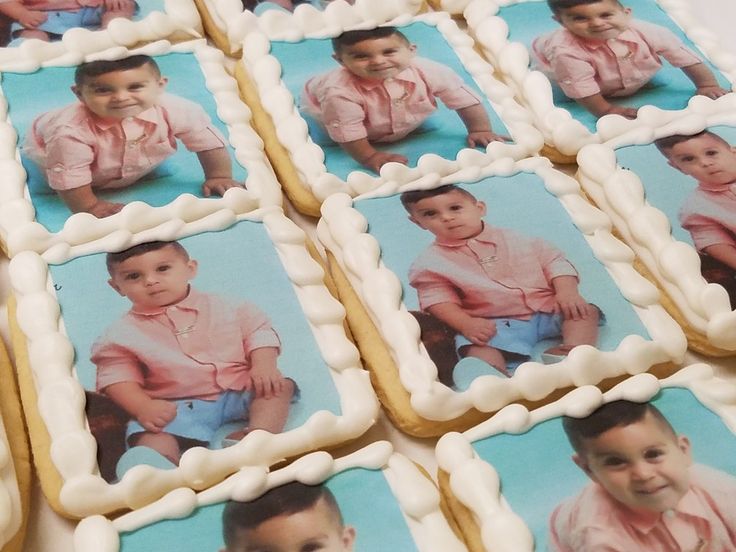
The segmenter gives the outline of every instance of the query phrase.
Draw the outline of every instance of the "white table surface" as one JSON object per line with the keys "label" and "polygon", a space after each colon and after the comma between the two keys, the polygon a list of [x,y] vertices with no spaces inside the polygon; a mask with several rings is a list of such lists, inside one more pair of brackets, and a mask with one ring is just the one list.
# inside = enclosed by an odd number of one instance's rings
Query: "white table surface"
{"label": "white table surface", "polygon": [[[72,538],[75,522],[61,518],[50,509],[38,486],[34,484],[30,517],[24,552],[73,552]],[[402,434],[393,427],[383,416],[375,426],[356,445],[366,444],[381,439],[389,439],[394,445],[395,449],[421,464],[432,474],[436,474],[436,464],[433,453],[435,439],[414,439]],[[693,9],[709,28],[718,35],[722,43],[736,56],[736,34],[733,30],[736,23],[736,2],[730,0],[693,0]],[[0,257],[0,335],[8,345],[8,331],[6,311],[6,302],[9,288],[7,273],[7,259]],[[736,359],[720,359],[711,362],[722,375],[729,374],[736,378]],[[686,363],[698,362],[708,360],[689,353]]]}

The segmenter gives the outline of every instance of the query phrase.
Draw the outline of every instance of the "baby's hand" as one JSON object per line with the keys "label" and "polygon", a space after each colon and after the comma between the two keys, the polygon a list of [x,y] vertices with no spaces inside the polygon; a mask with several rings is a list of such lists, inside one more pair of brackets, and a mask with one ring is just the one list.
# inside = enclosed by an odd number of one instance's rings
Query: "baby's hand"
{"label": "baby's hand", "polygon": [[712,99],[716,99],[724,95],[729,93],[729,91],[723,88],[716,84],[716,85],[701,86],[696,89],[696,95],[702,95]]}
{"label": "baby's hand", "polygon": [[402,155],[377,151],[367,159],[363,164],[364,166],[377,173],[379,173],[382,166],[387,163],[392,162],[396,162],[407,165],[408,161],[408,158]]}
{"label": "baby's hand", "polygon": [[104,0],[105,11],[112,11],[116,12],[123,11],[130,11],[134,9],[134,0]]}
{"label": "baby's hand", "polygon": [[165,400],[155,399],[151,399],[143,404],[135,414],[136,420],[147,430],[154,433],[160,433],[176,416],[176,406],[171,402]]}
{"label": "baby's hand", "polygon": [[32,29],[36,28],[47,20],[47,14],[41,11],[26,10],[26,13],[18,18],[18,23],[25,28]]}
{"label": "baby's hand", "polygon": [[577,292],[568,293],[562,292],[555,293],[556,303],[556,311],[561,313],[564,319],[569,320],[581,320],[586,318],[592,314],[593,307]]}
{"label": "baby's hand", "polygon": [[217,177],[215,178],[209,178],[203,183],[202,190],[204,197],[209,197],[214,194],[216,195],[223,196],[226,190],[235,187],[244,187],[243,184],[236,181],[228,177]]}
{"label": "baby's hand", "polygon": [[264,398],[269,399],[280,393],[284,390],[285,382],[286,381],[282,374],[276,369],[269,365],[254,364],[251,369],[250,373],[251,381],[251,391],[256,398]]}
{"label": "baby's hand", "polygon": [[637,116],[637,109],[635,108],[616,106],[612,105],[603,115],[615,114],[620,115],[628,119],[635,119]]}
{"label": "baby's hand", "polygon": [[115,203],[97,199],[97,201],[86,211],[98,218],[102,218],[113,215],[121,210],[126,205],[122,203]]}
{"label": "baby's hand", "polygon": [[467,137],[467,143],[470,148],[483,147],[494,141],[501,141],[506,142],[511,140],[508,136],[500,135],[495,133],[490,130],[484,131],[469,131]]}
{"label": "baby's hand", "polygon": [[472,343],[476,345],[483,346],[487,345],[489,340],[497,334],[496,323],[491,320],[483,318],[472,317],[458,328],[461,334]]}

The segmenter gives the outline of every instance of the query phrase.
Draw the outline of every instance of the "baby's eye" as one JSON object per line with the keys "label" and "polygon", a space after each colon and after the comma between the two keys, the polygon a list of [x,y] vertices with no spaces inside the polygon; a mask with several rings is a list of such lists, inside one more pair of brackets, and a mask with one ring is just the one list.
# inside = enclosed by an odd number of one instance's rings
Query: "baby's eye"
{"label": "baby's eye", "polygon": [[459,211],[463,209],[462,205],[452,205],[450,208],[451,211]]}
{"label": "baby's eye", "polygon": [[137,280],[140,276],[140,274],[135,272],[131,273],[127,273],[124,278],[124,279],[129,281],[133,281]]}
{"label": "baby's eye", "polygon": [[396,53],[397,53],[398,49],[394,48],[390,48],[383,51],[383,54],[386,55],[392,55]]}
{"label": "baby's eye", "polygon": [[694,156],[688,155],[680,158],[681,161],[687,163],[694,161]]}
{"label": "baby's eye", "polygon": [[437,211],[433,210],[427,210],[429,211],[424,211],[422,214],[422,216],[427,217],[432,217],[436,215],[437,215]]}
{"label": "baby's eye", "polygon": [[573,16],[573,21],[579,22],[583,22],[587,20],[588,19],[584,16]]}
{"label": "baby's eye", "polygon": [[168,271],[171,267],[171,265],[166,264],[158,267],[157,269],[159,272],[163,272]]}
{"label": "baby's eye", "polygon": [[107,87],[95,87],[92,91],[96,94],[106,94],[111,92],[111,89]]}
{"label": "baby's eye", "polygon": [[662,449],[656,448],[658,449],[651,449],[646,451],[644,455],[646,459],[651,460],[657,459],[664,455],[665,455],[665,451]]}
{"label": "baby's eye", "polygon": [[719,154],[718,150],[713,149],[715,150],[710,150],[706,151],[706,155],[709,156],[715,156]]}
{"label": "baby's eye", "polygon": [[365,54],[355,54],[351,56],[354,60],[363,60],[368,59],[368,56]]}
{"label": "baby's eye", "polygon": [[626,461],[622,458],[612,456],[610,457],[606,457],[603,462],[604,466],[612,468],[619,468],[625,465]]}
{"label": "baby's eye", "polygon": [[144,88],[145,86],[144,84],[140,83],[136,83],[129,86],[129,90],[139,90]]}
{"label": "baby's eye", "polygon": [[323,549],[322,545],[318,543],[307,543],[301,547],[300,552],[314,552]]}

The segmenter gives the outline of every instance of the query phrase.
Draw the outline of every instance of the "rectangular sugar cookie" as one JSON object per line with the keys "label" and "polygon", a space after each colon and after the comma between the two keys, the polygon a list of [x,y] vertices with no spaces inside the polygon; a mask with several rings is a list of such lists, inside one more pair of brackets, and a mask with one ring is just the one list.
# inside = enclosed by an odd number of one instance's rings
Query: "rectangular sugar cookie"
{"label": "rectangular sugar cookie", "polygon": [[[281,194],[270,165],[263,152],[263,144],[251,126],[251,113],[239,98],[236,81],[229,74],[226,59],[221,52],[199,40],[176,44],[163,41],[132,50],[116,49],[88,52],[71,60],[58,60],[46,66],[3,72],[3,94],[7,104],[2,125],[5,144],[1,161],[6,180],[0,200],[0,241],[11,256],[22,250],[44,251],[63,243],[77,245],[111,234],[135,218],[138,231],[161,224],[169,215],[166,205],[175,213],[196,203],[199,207],[190,210],[188,216],[198,218],[224,208],[237,213],[253,208],[252,194],[236,187],[228,190],[222,198],[197,201],[194,196],[203,197],[204,169],[199,157],[224,140],[233,179],[273,204],[280,204]],[[109,145],[119,127],[103,124],[108,133],[101,133],[95,117],[81,118],[87,111],[72,92],[75,70],[80,63],[96,60],[116,60],[134,55],[148,55],[157,63],[163,79],[156,104],[144,113],[159,109],[167,125],[149,120],[140,141],[135,136],[124,143],[127,162],[116,167],[111,155],[106,158],[100,144]],[[113,182],[133,179],[133,184],[104,191],[94,188],[98,199],[126,205],[121,212],[100,220],[89,213],[73,213],[47,181],[49,176],[66,178],[58,186],[74,186],[96,174]],[[69,143],[53,157],[60,159],[58,166],[41,168],[38,157],[51,158],[46,153],[62,138]],[[47,130],[32,130],[39,117],[47,121]],[[75,151],[79,161],[63,157],[65,151]],[[208,120],[206,132],[195,128]],[[196,153],[187,149],[182,140],[195,150],[207,149]],[[145,64],[141,70],[154,71]],[[83,123],[91,127],[83,133]],[[205,132],[213,133],[205,142]],[[97,133],[106,139],[100,143]]]}
{"label": "rectangular sugar cookie", "polygon": [[[503,233],[477,239],[497,244],[498,255],[474,250],[468,267],[450,259],[454,241],[431,258],[432,233],[412,223],[397,194],[418,188],[394,182],[354,200],[345,194],[330,196],[323,206],[317,234],[333,259],[331,266],[355,336],[385,408],[399,427],[412,434],[426,436],[464,427],[511,402],[549,400],[550,395],[564,388],[600,382],[680,361],[687,345],[681,329],[659,304],[659,291],[635,270],[633,252],[610,233],[611,223],[607,216],[585,200],[575,179],[553,169],[549,161],[540,157],[515,162],[509,158],[441,179],[425,180],[422,191],[453,183],[483,202],[484,222]],[[559,336],[549,339],[555,332],[536,334],[527,350],[514,343],[490,344],[500,350],[525,354],[528,362],[513,370],[524,358],[506,355],[508,378],[479,359],[458,358],[470,341],[459,341],[459,326],[446,326],[418,300],[419,285],[426,291],[428,305],[456,303],[477,321],[487,316],[505,336],[522,336],[525,316],[501,312],[494,306],[507,300],[504,294],[492,296],[483,286],[486,281],[503,289],[519,289],[526,301],[560,274],[550,251],[556,251],[554,259],[564,258],[567,275],[577,275],[580,295],[606,317],[597,328],[597,349],[589,345],[577,347],[562,361],[543,366],[544,351],[562,343]],[[513,262],[510,253],[516,245],[540,263],[514,273],[494,272],[497,260],[500,272]],[[547,282],[524,280],[523,271],[545,271]],[[551,312],[540,303],[534,312]],[[476,240],[457,237],[458,245]],[[488,278],[472,271],[479,265]],[[417,203],[418,208],[440,212]]]}
{"label": "rectangular sugar cookie", "polygon": [[[436,446],[441,491],[450,497],[450,505],[473,552],[553,550],[570,545],[567,537],[577,538],[581,549],[589,550],[597,536],[605,539],[616,550],[663,550],[683,544],[682,538],[698,519],[698,538],[708,541],[702,530],[712,531],[714,550],[730,550],[736,543],[723,538],[724,526],[733,539],[733,516],[718,494],[733,487],[736,472],[733,410],[734,380],[714,377],[710,365],[700,364],[687,367],[667,379],[659,380],[648,374],[636,375],[604,393],[593,387],[578,388],[556,402],[530,412],[518,405],[509,406],[484,423],[464,433],[445,435]],[[611,458],[611,474],[625,478],[636,472],[657,475],[629,476],[632,490],[658,486],[660,495],[651,491],[651,501],[641,497],[641,510],[671,506],[660,518],[644,522],[650,531],[635,532],[636,518],[629,517],[631,534],[652,538],[669,536],[661,525],[689,510],[694,515],[666,540],[637,546],[622,536],[618,509],[606,506],[606,489],[621,496],[601,466],[593,472],[606,485],[595,487],[571,458],[574,452],[560,424],[561,415],[584,419],[602,405],[618,400],[653,404],[671,425],[678,438],[664,430],[666,437],[651,439],[651,425],[643,442],[652,446],[642,449],[642,441],[631,433],[641,426],[634,413],[626,416],[634,422],[620,424],[594,438],[583,439],[583,444],[608,438],[609,456],[601,456],[601,463]],[[668,491],[652,458],[669,471],[670,488],[692,489],[687,495]],[[723,513],[719,522],[692,504],[711,499],[710,507]],[[615,431],[626,432],[630,444],[641,456],[635,455],[610,436]],[[587,503],[587,511],[578,511],[581,526],[577,526],[566,516],[570,509]],[[595,514],[609,513],[608,525],[601,526]],[[643,450],[651,450],[648,468],[642,465]],[[600,428],[611,428],[600,413]],[[619,403],[621,411],[632,412],[626,403]],[[676,483],[689,480],[691,487]],[[693,465],[687,468],[682,465],[689,460]]]}
{"label": "rectangular sugar cookie", "polygon": [[[180,485],[201,489],[218,482],[244,465],[265,467],[315,449],[343,443],[359,436],[373,424],[379,407],[355,347],[344,334],[344,309],[325,288],[323,269],[310,253],[304,234],[277,206],[263,206],[237,216],[226,208],[199,218],[201,204],[196,201],[151,229],[138,230],[133,224],[91,244],[67,248],[65,257],[22,251],[11,260],[9,272],[15,298],[13,329],[34,455],[45,494],[56,511],[74,517],[143,506]],[[222,414],[210,413],[226,391],[256,387],[254,352],[275,352],[278,369],[299,388],[288,408],[284,429],[274,433],[247,426],[246,415],[255,416],[252,406],[225,406]],[[177,407],[174,420],[152,421],[126,406],[126,401],[106,392],[116,382],[136,382],[149,397]],[[158,241],[179,241],[189,259],[182,279],[182,256],[167,261],[158,254],[172,251],[169,243],[137,250],[128,261],[110,258],[112,274],[108,274],[106,253]],[[137,439],[147,435],[133,417],[145,428],[156,424],[167,436],[182,436],[177,442],[181,457],[177,468],[169,449]],[[179,286],[153,279],[151,261],[157,274],[178,275]],[[259,408],[271,417],[279,416],[266,400]],[[230,433],[252,429],[240,442]],[[182,373],[182,380],[165,373],[173,367]],[[185,281],[191,282],[183,300],[178,299]]]}
{"label": "rectangular sugar cookie", "polygon": [[[734,269],[720,262],[704,251],[714,245],[730,243],[730,225],[736,224],[736,215],[728,206],[728,165],[732,155],[728,145],[736,141],[736,120],[733,115],[736,104],[733,94],[714,101],[693,102],[688,109],[676,112],[658,112],[650,123],[640,122],[638,128],[604,144],[587,146],[580,151],[578,176],[583,187],[595,203],[609,214],[622,239],[636,252],[650,278],[664,291],[666,307],[684,328],[691,347],[705,354],[718,356],[731,355],[736,348],[733,293]],[[675,162],[658,150],[655,140],[679,144]],[[714,186],[698,185],[698,179],[713,180]],[[726,206],[721,208],[718,197],[726,198]]]}

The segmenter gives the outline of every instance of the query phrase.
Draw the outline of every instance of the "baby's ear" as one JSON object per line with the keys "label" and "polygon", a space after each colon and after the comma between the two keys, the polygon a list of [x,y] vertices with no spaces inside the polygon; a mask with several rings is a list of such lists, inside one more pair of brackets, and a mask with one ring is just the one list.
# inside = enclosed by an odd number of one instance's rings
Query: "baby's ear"
{"label": "baby's ear", "polygon": [[410,216],[409,214],[407,218],[416,225],[424,229],[424,226],[416,219],[411,215]]}
{"label": "baby's ear", "polygon": [[334,53],[333,52],[332,57],[335,61],[341,65],[343,65],[343,63],[341,59],[341,57],[338,53]]}
{"label": "baby's ear", "polygon": [[163,76],[162,75],[159,79],[159,85],[161,88],[165,88],[168,82],[168,78]]}
{"label": "baby's ear", "polygon": [[109,286],[113,288],[119,295],[124,296],[120,289],[116,284],[112,278],[109,278],[107,282]]}
{"label": "baby's ear", "polygon": [[583,456],[575,452],[572,457],[573,462],[591,479],[595,481],[596,480],[588,463],[587,459]]}
{"label": "baby's ear", "polygon": [[76,85],[72,85],[70,88],[73,93],[77,98],[81,100],[81,92],[78,86]]}

